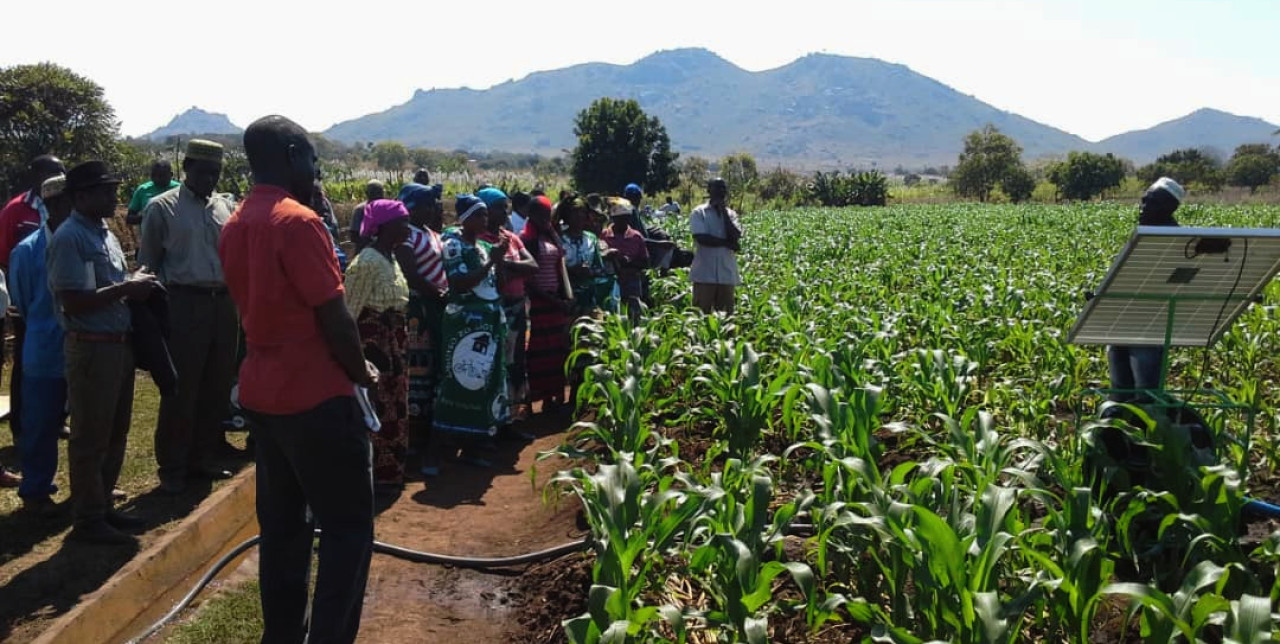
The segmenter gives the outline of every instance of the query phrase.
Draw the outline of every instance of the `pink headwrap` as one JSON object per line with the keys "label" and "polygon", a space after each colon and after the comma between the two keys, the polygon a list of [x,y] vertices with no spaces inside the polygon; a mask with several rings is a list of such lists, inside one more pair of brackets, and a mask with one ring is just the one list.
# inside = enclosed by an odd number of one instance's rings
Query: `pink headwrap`
{"label": "pink headwrap", "polygon": [[409,214],[404,204],[397,200],[385,199],[379,199],[366,203],[360,227],[360,236],[368,238],[374,237],[382,226],[387,223],[401,218],[408,219]]}

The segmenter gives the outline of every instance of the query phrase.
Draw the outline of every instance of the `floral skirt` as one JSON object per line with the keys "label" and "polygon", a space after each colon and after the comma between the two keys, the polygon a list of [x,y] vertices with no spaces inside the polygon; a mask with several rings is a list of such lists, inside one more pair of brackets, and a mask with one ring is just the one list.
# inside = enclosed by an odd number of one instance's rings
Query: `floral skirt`
{"label": "floral skirt", "polygon": [[396,310],[376,311],[365,307],[357,321],[365,357],[379,369],[380,376],[370,395],[382,428],[372,435],[373,459],[373,478],[375,484],[396,485],[403,484],[406,453],[408,446],[408,393],[409,385],[405,358],[407,341],[405,312]]}

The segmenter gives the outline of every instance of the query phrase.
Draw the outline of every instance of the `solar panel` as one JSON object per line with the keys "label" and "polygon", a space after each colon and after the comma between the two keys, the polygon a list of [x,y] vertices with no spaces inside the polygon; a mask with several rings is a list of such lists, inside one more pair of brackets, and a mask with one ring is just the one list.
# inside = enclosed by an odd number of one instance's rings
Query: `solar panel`
{"label": "solar panel", "polygon": [[1171,346],[1205,347],[1214,344],[1244,310],[1260,296],[1262,290],[1280,269],[1280,229],[1195,228],[1139,226],[1129,240],[1067,337],[1070,343],[1082,345],[1163,345],[1172,312]]}

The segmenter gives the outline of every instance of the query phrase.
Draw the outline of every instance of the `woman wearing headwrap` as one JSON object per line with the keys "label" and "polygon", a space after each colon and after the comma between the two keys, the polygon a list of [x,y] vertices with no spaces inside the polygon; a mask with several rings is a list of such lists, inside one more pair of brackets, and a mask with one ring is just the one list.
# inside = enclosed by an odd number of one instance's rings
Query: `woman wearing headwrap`
{"label": "woman wearing headwrap", "polygon": [[366,359],[381,371],[378,382],[369,393],[382,427],[372,436],[373,456],[373,475],[375,490],[385,493],[398,491],[403,486],[405,461],[408,444],[407,409],[408,382],[405,361],[407,339],[405,311],[409,297],[408,283],[394,258],[395,250],[406,241],[409,233],[409,213],[400,201],[380,199],[367,203],[359,232],[362,237],[373,240],[350,264],[345,277],[346,303],[358,325]]}
{"label": "woman wearing headwrap", "polygon": [[448,285],[444,270],[442,238],[439,233],[443,225],[443,208],[439,198],[443,187],[411,183],[404,186],[397,197],[410,213],[409,238],[395,250],[396,257],[411,290],[406,314],[408,339],[406,350],[408,377],[408,417],[410,448],[420,460],[420,472],[426,477],[438,475],[438,459],[430,444],[432,410],[440,373],[439,358],[441,325]]}
{"label": "woman wearing headwrap", "polygon": [[523,242],[538,264],[538,271],[525,283],[530,299],[530,335],[527,352],[530,403],[543,400],[543,409],[549,411],[565,402],[565,365],[569,352],[569,335],[570,313],[573,305],[572,292],[564,261],[565,253],[563,243],[552,221],[552,207],[545,195],[534,199],[527,208],[530,218],[521,236]]}
{"label": "woman wearing headwrap", "polygon": [[[511,203],[503,192],[495,188],[486,188],[476,195],[487,204],[487,231],[479,238],[495,246],[507,239],[509,244],[508,251],[499,266],[498,281],[508,332],[504,355],[507,370],[508,386],[508,398],[511,410],[508,420],[513,421],[520,417],[527,397],[526,360],[526,334],[528,327],[527,299],[525,284],[528,277],[537,271],[538,265],[518,236],[505,228],[509,222],[509,208]],[[503,431],[505,435],[514,436],[513,432]],[[504,425],[504,429],[509,429],[509,425]]]}
{"label": "woman wearing headwrap", "polygon": [[474,453],[480,444],[495,436],[499,425],[505,422],[508,411],[505,364],[502,358],[506,334],[506,326],[497,285],[496,271],[508,249],[510,243],[505,239],[495,246],[480,239],[487,227],[487,209],[483,201],[469,194],[461,194],[456,201],[458,227],[446,231],[443,245],[445,270],[449,285],[449,293],[442,323],[442,378],[434,408],[433,429],[464,440],[463,459],[482,467],[489,464]]}
{"label": "woman wearing headwrap", "polygon": [[565,227],[562,237],[565,251],[565,264],[573,292],[574,306],[571,314],[575,316],[591,315],[600,310],[615,310],[612,296],[614,280],[607,270],[606,258],[614,253],[591,229],[594,212],[583,198],[571,194],[568,199],[558,204],[555,219],[562,221]]}

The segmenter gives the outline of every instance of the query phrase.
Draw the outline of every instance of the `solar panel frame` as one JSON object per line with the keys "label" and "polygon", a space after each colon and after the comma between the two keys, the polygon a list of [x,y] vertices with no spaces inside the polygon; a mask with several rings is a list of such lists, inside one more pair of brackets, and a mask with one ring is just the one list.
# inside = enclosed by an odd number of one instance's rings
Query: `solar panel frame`
{"label": "solar panel frame", "polygon": [[[1138,226],[1069,333],[1067,342],[1080,345],[1165,345],[1167,330],[1169,346],[1205,347],[1216,343],[1230,326],[1258,297],[1280,269],[1280,229],[1204,228]],[[1194,254],[1190,252],[1199,239],[1231,239],[1231,247],[1225,254]],[[1169,329],[1170,308],[1173,320]]]}

